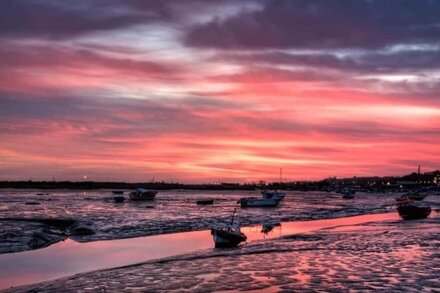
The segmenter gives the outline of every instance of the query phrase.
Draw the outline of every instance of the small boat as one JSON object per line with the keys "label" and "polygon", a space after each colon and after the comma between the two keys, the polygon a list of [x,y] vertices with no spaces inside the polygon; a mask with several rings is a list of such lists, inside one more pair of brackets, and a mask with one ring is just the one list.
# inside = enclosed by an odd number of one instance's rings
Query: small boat
{"label": "small boat", "polygon": [[281,200],[284,199],[285,195],[286,194],[280,191],[274,191],[266,190],[262,190],[261,193],[263,197],[263,199],[267,199],[276,198]]}
{"label": "small boat", "polygon": [[266,199],[254,198],[250,197],[252,198],[244,198],[240,199],[237,203],[240,203],[241,207],[241,208],[252,207],[274,207],[278,206],[278,205],[281,200],[282,199],[276,198],[270,198]]}
{"label": "small boat", "polygon": [[403,201],[399,201],[397,204],[397,210],[399,214],[399,215],[403,220],[418,219],[422,219],[427,218],[430,214],[432,209],[428,206],[423,206],[419,204],[415,204],[414,201],[408,198],[409,199],[407,199]]}
{"label": "small boat", "polygon": [[115,203],[123,203],[125,201],[125,197],[123,196],[115,196],[114,199]]}
{"label": "small boat", "polygon": [[345,199],[354,199],[355,198],[355,194],[343,194],[342,198]]}
{"label": "small boat", "polygon": [[343,196],[341,197],[344,199],[354,199],[355,197],[356,191],[354,191],[349,189],[345,189],[340,192]]}
{"label": "small boat", "polygon": [[113,190],[112,193],[116,195],[120,195],[124,194],[124,191],[120,190]]}
{"label": "small boat", "polygon": [[427,195],[428,194],[423,194],[419,192],[409,192],[403,195],[402,194],[402,198],[408,198],[412,200],[420,201],[424,199]]}
{"label": "small boat", "polygon": [[159,191],[150,190],[143,188],[139,188],[134,191],[129,193],[130,200],[135,201],[153,200],[158,192]]}
{"label": "small boat", "polygon": [[262,228],[261,233],[267,234],[271,231],[276,227],[281,226],[281,225],[280,221],[270,221],[262,224]]}
{"label": "small boat", "polygon": [[408,198],[404,197],[397,197],[396,199],[395,197],[396,204],[398,204],[404,202],[408,200]]}
{"label": "small boat", "polygon": [[197,205],[212,205],[214,203],[214,199],[206,198],[208,199],[198,199],[196,202]]}
{"label": "small boat", "polygon": [[247,240],[247,238],[245,234],[240,231],[240,226],[234,223],[234,218],[236,210],[235,208],[232,219],[230,224],[224,227],[216,228],[211,228],[211,236],[212,234],[216,249],[217,248],[228,248],[235,247],[241,243]]}

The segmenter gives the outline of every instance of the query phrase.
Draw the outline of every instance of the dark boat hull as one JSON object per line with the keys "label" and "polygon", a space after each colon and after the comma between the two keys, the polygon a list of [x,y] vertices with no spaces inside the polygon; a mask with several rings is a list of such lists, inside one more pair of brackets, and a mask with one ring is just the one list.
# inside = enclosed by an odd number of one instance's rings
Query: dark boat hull
{"label": "dark boat hull", "polygon": [[430,215],[431,211],[431,207],[425,207],[411,206],[405,205],[407,206],[399,206],[397,209],[399,214],[401,218],[405,220],[418,219],[422,219],[426,218]]}
{"label": "dark boat hull", "polygon": [[243,198],[238,201],[240,204],[242,209],[243,208],[256,208],[273,207],[277,207],[281,200],[281,199],[272,198],[268,199],[247,198],[246,198]]}
{"label": "dark boat hull", "polygon": [[408,198],[409,198],[416,201],[420,201],[425,200],[423,199],[427,196],[425,195],[409,195]]}
{"label": "dark boat hull", "polygon": [[246,241],[247,237],[243,234],[233,233],[226,231],[218,229],[211,229],[211,234],[213,235],[216,249],[217,248],[229,248],[238,246],[240,243]]}
{"label": "dark boat hull", "polygon": [[154,200],[156,195],[159,192],[155,191],[149,191],[141,194],[138,194],[135,192],[130,193],[129,196],[131,201],[143,201]]}
{"label": "dark boat hull", "polygon": [[201,200],[197,200],[196,203],[198,205],[211,205],[215,202],[214,201],[213,199],[205,199]]}
{"label": "dark boat hull", "polygon": [[115,203],[123,203],[125,201],[125,197],[121,196],[115,196],[114,199]]}

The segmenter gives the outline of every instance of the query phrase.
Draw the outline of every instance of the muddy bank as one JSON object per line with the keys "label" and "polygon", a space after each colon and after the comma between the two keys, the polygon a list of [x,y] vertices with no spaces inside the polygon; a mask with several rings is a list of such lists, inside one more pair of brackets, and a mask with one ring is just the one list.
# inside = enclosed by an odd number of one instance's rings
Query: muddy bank
{"label": "muddy bank", "polygon": [[329,291],[347,291],[428,292],[440,288],[440,256],[438,252],[440,247],[439,217],[418,221],[392,221],[334,228],[301,235],[290,236],[277,239],[259,242],[228,250],[210,249],[197,253],[164,259],[125,267],[86,273],[39,284],[11,289],[10,292],[43,291],[56,291],[71,292],[80,290],[113,291],[144,290],[149,292],[190,290],[192,292],[203,292],[247,290],[314,292],[318,289]]}
{"label": "muddy bank", "polygon": [[[223,222],[229,222],[231,213],[237,205],[237,199],[248,196],[259,196],[258,192],[236,191],[219,192],[189,191],[174,191],[160,192],[154,202],[126,202],[122,204],[114,203],[111,192],[106,190],[96,191],[53,191],[49,194],[36,191],[20,190],[3,190],[0,194],[0,253],[17,252],[46,246],[68,237],[80,242],[126,238],[206,229]],[[238,219],[242,225],[248,226],[261,223],[269,219],[283,221],[323,219],[382,212],[393,210],[394,198],[397,194],[358,194],[354,200],[343,200],[340,195],[320,192],[293,192],[287,194],[286,198],[278,208],[262,209],[238,209]],[[214,206],[197,206],[195,202],[199,198],[215,198]],[[46,221],[64,220],[69,219],[73,222],[65,227],[55,227]],[[439,197],[429,197],[426,199],[440,202]]]}

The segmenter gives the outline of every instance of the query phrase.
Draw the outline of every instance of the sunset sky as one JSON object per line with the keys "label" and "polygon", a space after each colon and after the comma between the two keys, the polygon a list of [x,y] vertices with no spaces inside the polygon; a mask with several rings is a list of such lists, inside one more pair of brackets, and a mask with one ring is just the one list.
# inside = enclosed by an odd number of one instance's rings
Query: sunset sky
{"label": "sunset sky", "polygon": [[333,176],[399,175],[416,171],[419,164],[426,171],[440,168],[440,1],[354,0],[323,1],[197,0],[82,0],[68,1],[46,0],[0,0],[0,180],[65,180],[87,180],[144,181],[217,182],[241,182],[278,179],[280,167],[285,180],[313,180]]}

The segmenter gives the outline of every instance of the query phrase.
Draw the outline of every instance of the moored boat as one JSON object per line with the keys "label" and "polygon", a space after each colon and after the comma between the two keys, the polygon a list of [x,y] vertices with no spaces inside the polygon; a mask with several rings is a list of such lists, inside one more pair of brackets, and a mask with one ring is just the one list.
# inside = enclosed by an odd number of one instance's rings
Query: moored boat
{"label": "moored boat", "polygon": [[113,190],[112,193],[116,195],[120,195],[124,194],[124,191],[120,190]]}
{"label": "moored boat", "polygon": [[285,193],[280,191],[262,190],[261,193],[263,197],[263,199],[269,199],[276,198],[281,200],[284,199],[285,195]]}
{"label": "moored boat", "polygon": [[217,228],[211,228],[211,236],[212,234],[216,249],[217,248],[226,248],[235,247],[242,242],[246,241],[247,239],[246,235],[240,231],[240,226],[234,223],[234,218],[236,210],[235,208],[232,219],[230,224],[226,226]]}
{"label": "moored boat", "polygon": [[340,192],[343,196],[341,197],[344,199],[354,199],[355,197],[356,191],[349,189],[345,189]]}
{"label": "moored boat", "polygon": [[153,200],[158,192],[159,191],[150,190],[143,188],[139,188],[134,191],[129,193],[130,200],[135,201]]}
{"label": "moored boat", "polygon": [[417,192],[409,192],[403,195],[402,194],[402,198],[408,198],[412,200],[419,201],[423,200],[423,199],[428,195],[423,193]]}
{"label": "moored boat", "polygon": [[276,198],[270,198],[266,199],[254,198],[250,197],[252,198],[243,198],[238,201],[240,204],[242,208],[251,207],[274,207],[278,206],[278,205],[281,200],[282,199]]}
{"label": "moored boat", "polygon": [[123,196],[114,196],[114,199],[115,203],[123,203],[125,201],[125,197]]}
{"label": "moored boat", "polygon": [[281,222],[276,220],[272,220],[274,221],[269,221],[265,222],[262,224],[262,228],[261,232],[265,234],[267,234],[272,231],[275,227],[281,226]]}
{"label": "moored boat", "polygon": [[212,205],[214,203],[214,199],[207,198],[205,199],[200,199],[196,200],[196,204],[199,205]]}
{"label": "moored boat", "polygon": [[345,199],[354,199],[355,198],[355,194],[343,194],[342,198]]}
{"label": "moored boat", "polygon": [[419,204],[415,204],[414,201],[408,198],[408,199],[401,201],[400,200],[397,204],[397,210],[399,214],[399,215],[403,220],[418,219],[422,219],[427,218],[430,214],[432,209],[428,206],[424,206]]}

